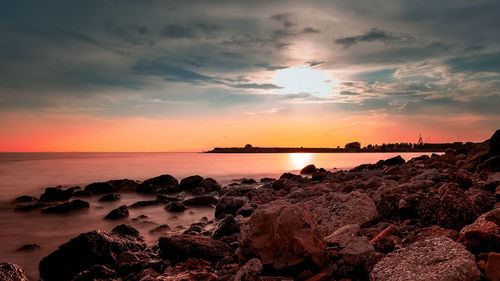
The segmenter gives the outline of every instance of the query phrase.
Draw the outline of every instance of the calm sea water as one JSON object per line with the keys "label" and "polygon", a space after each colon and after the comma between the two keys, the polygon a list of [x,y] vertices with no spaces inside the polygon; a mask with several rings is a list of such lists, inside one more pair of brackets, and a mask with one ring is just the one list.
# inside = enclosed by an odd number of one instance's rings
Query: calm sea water
{"label": "calm sea water", "polygon": [[[167,213],[161,206],[130,210],[130,218],[119,221],[106,221],[102,219],[109,211],[117,206],[151,198],[135,194],[123,194],[120,202],[98,202],[98,197],[86,199],[90,204],[90,210],[66,215],[54,215],[42,214],[38,211],[26,212],[15,212],[11,201],[16,197],[25,194],[39,196],[45,187],[61,185],[66,186],[84,185],[97,181],[127,178],[137,180],[141,180],[168,173],[179,179],[188,176],[198,174],[204,177],[213,177],[222,184],[229,184],[232,179],[243,178],[279,177],[284,172],[296,172],[310,163],[328,170],[339,169],[348,169],[363,163],[371,163],[398,155],[400,153],[349,153],[327,154],[298,153],[284,154],[214,154],[192,153],[0,153],[0,262],[8,262],[20,264],[25,268],[32,279],[38,278],[38,262],[61,244],[81,233],[96,229],[110,230],[119,223],[128,223],[139,229],[150,243],[154,243],[159,236],[148,234],[149,230],[161,224],[167,224],[171,227],[186,227],[204,217],[213,218],[213,209],[207,208],[192,209],[178,215]],[[32,252],[19,252],[15,250],[26,243],[35,243],[41,246],[39,250]],[[407,160],[423,153],[400,154]],[[131,220],[140,215],[147,215],[148,219],[136,221]]]}

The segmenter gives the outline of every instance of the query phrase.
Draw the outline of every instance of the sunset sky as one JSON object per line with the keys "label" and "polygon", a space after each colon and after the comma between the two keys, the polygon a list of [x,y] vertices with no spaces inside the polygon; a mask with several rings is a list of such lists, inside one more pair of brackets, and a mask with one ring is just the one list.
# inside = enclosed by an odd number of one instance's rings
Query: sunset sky
{"label": "sunset sky", "polygon": [[217,146],[242,146],[248,143],[258,146],[336,147],[350,141],[360,141],[363,145],[387,142],[416,142],[421,132],[426,142],[483,141],[500,127],[500,0],[397,1],[393,0],[331,1],[190,1],[97,1],[30,1],[18,0],[3,2],[0,12],[0,151],[201,151]]}

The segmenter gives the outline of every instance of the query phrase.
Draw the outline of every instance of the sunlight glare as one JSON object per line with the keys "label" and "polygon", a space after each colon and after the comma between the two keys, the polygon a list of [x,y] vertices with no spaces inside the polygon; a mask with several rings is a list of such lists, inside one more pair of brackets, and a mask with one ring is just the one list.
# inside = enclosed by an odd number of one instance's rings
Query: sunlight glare
{"label": "sunlight glare", "polygon": [[284,69],[277,71],[274,81],[274,83],[283,88],[277,91],[281,93],[291,94],[308,93],[321,97],[327,97],[331,90],[331,87],[334,83],[329,79],[326,71],[312,68],[308,66],[301,66],[297,67],[293,67]]}
{"label": "sunlight glare", "polygon": [[312,158],[312,153],[289,153],[289,158],[291,169],[296,170],[301,169],[306,166],[309,165]]}

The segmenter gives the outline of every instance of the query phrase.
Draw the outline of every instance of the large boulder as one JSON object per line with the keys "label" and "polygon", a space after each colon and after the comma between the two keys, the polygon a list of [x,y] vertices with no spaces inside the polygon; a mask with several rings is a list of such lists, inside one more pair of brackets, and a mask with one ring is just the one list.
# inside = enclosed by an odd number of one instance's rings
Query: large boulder
{"label": "large boulder", "polygon": [[146,246],[144,239],[140,236],[136,230],[128,226],[121,226],[117,227],[110,233],[99,230],[83,233],[58,247],[59,248],[41,260],[39,265],[40,277],[44,280],[58,281],[71,280],[79,273],[90,268],[94,265],[104,265],[110,268],[115,268],[117,264],[117,259],[118,255],[124,252],[129,251],[135,252],[144,250]]}
{"label": "large boulder", "polygon": [[462,228],[459,235],[458,241],[465,245],[469,250],[475,253],[486,252],[500,252],[500,231],[499,222],[495,220],[495,217],[500,218],[500,209],[495,209],[482,215],[474,222]]}
{"label": "large boulder", "polygon": [[440,237],[423,241],[419,241],[407,247],[395,251],[389,254],[375,265],[370,274],[370,281],[407,281],[405,280],[422,281],[432,280],[439,281],[472,281],[479,280],[481,275],[476,265],[475,258],[464,246],[446,237]]}
{"label": "large boulder", "polygon": [[239,254],[239,259],[241,263],[245,262],[255,257],[259,258],[264,266],[272,267],[277,270],[295,267],[302,265],[321,267],[325,261],[325,244],[321,239],[320,232],[313,217],[305,205],[301,204],[293,204],[283,201],[275,201],[275,202],[261,206],[254,212],[250,218],[241,228],[241,232]]}
{"label": "large boulder", "polygon": [[221,220],[217,226],[212,236],[215,239],[219,239],[222,237],[231,235],[237,233],[239,233],[240,229],[240,227],[238,223],[237,223],[232,215],[228,215],[228,216]]}
{"label": "large boulder", "polygon": [[46,202],[51,201],[65,201],[69,199],[72,195],[74,190],[70,189],[63,189],[60,187],[49,187],[47,188],[46,188],[44,193],[41,195],[39,200],[42,201]]}
{"label": "large boulder", "polygon": [[105,194],[114,192],[114,189],[112,185],[108,182],[95,182],[85,186],[84,190],[92,193],[93,194]]}
{"label": "large boulder", "polygon": [[440,225],[446,228],[455,229],[460,229],[465,225],[471,223],[479,216],[480,210],[474,203],[457,184],[445,184],[438,189],[439,198],[439,205],[437,212],[439,225]]}
{"label": "large boulder", "polygon": [[219,199],[219,201],[216,206],[215,211],[215,217],[219,217],[223,214],[227,214],[236,215],[236,212],[243,206],[248,203],[249,203],[249,199],[247,197],[243,196],[224,196]]}
{"label": "large boulder", "polygon": [[213,196],[209,195],[200,195],[202,196],[198,196],[187,199],[181,202],[185,205],[188,206],[216,206],[219,200]]}
{"label": "large boulder", "polygon": [[0,280],[5,281],[27,281],[29,280],[25,273],[24,269],[18,265],[14,264],[6,263],[0,263]]}
{"label": "large boulder", "polygon": [[377,165],[382,166],[388,166],[401,165],[405,163],[405,160],[399,155],[385,160],[379,160],[381,161],[377,162]]}
{"label": "large boulder", "polygon": [[199,186],[202,181],[203,181],[203,177],[202,177],[198,175],[193,175],[195,176],[190,176],[182,179],[180,183],[180,186],[181,190],[190,191]]}
{"label": "large boulder", "polygon": [[161,258],[175,262],[185,261],[190,258],[198,258],[213,262],[216,262],[231,254],[232,250],[229,246],[219,241],[206,236],[178,235],[173,235],[175,236],[162,237],[158,240],[158,244]]}
{"label": "large boulder", "polygon": [[378,217],[377,209],[372,199],[366,195],[357,191],[353,191],[347,194],[334,192],[329,193],[311,200],[306,203],[317,222],[321,231],[323,232],[323,236],[329,235],[339,228],[346,225],[353,224],[362,224],[373,220]]}
{"label": "large boulder", "polygon": [[121,179],[117,180],[109,180],[108,182],[113,188],[115,193],[116,192],[135,192],[137,187],[139,184],[138,182],[133,180],[127,179]]}
{"label": "large boulder", "polygon": [[315,173],[317,171],[317,167],[316,169],[315,165],[311,164],[306,166],[300,171],[300,174],[304,174],[309,175]]}
{"label": "large boulder", "polygon": [[143,182],[137,186],[136,191],[140,193],[174,193],[180,191],[178,182],[176,178],[168,174],[148,179]]}
{"label": "large boulder", "polygon": [[203,189],[204,192],[218,192],[221,190],[221,186],[217,181],[212,178],[205,178],[199,183],[199,187]]}
{"label": "large boulder", "polygon": [[105,219],[113,220],[118,219],[124,218],[129,216],[129,214],[128,207],[125,205],[123,205],[119,207],[110,211],[105,217]]}
{"label": "large boulder", "polygon": [[89,207],[89,203],[85,201],[77,199],[67,202],[65,202],[61,204],[47,208],[42,210],[43,213],[54,213],[58,214],[67,213],[75,210],[79,210],[88,209]]}

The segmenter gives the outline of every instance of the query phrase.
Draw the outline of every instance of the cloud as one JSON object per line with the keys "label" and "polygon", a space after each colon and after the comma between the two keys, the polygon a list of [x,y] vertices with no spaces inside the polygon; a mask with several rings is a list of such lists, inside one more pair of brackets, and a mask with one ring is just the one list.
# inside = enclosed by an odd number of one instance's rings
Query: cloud
{"label": "cloud", "polygon": [[339,38],[334,41],[337,44],[343,45],[345,49],[353,45],[363,42],[381,42],[387,45],[390,44],[403,44],[415,42],[415,38],[408,34],[404,34],[402,33],[398,34],[385,31],[374,28],[363,34],[354,36],[344,37]]}
{"label": "cloud", "polygon": [[132,71],[137,74],[143,75],[162,76],[166,81],[187,82],[213,82],[214,78],[204,75],[185,69],[181,68],[162,62],[158,60],[140,60],[132,67]]}
{"label": "cloud", "polygon": [[482,54],[464,57],[457,57],[446,60],[446,64],[450,67],[451,71],[456,72],[493,72],[500,73],[500,51],[495,53]]}
{"label": "cloud", "polygon": [[235,84],[231,86],[235,88],[248,89],[267,89],[265,90],[272,89],[279,89],[283,88],[276,85],[272,84],[265,83],[267,84],[248,83],[250,84]]}
{"label": "cloud", "polygon": [[302,32],[307,34],[314,33],[318,33],[322,32],[318,29],[311,27],[305,27],[302,31]]}
{"label": "cloud", "polygon": [[282,13],[278,14],[274,14],[269,18],[271,19],[282,23],[284,28],[289,28],[293,26],[294,24],[291,20],[291,14],[289,13]]}

